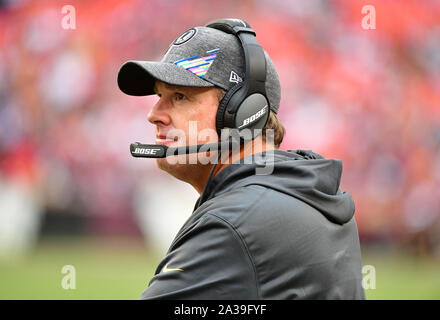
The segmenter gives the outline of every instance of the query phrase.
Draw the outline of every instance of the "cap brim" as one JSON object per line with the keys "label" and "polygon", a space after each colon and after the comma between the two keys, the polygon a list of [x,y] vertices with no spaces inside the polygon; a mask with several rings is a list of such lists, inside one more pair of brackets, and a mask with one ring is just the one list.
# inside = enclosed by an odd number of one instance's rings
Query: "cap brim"
{"label": "cap brim", "polygon": [[214,85],[189,71],[181,67],[171,63],[162,62],[140,61],[128,61],[122,65],[119,71],[117,80],[120,90],[129,95],[138,96],[142,96],[154,94],[154,83],[157,80],[173,85],[197,87],[213,87]]}

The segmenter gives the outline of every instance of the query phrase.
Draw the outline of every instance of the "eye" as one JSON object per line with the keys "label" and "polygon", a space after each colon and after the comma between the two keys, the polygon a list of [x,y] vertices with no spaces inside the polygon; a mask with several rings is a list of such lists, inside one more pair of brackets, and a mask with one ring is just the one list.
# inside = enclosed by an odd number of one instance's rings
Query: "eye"
{"label": "eye", "polygon": [[183,94],[179,92],[176,92],[174,96],[175,96],[175,100],[178,101],[180,101],[186,98],[187,97]]}

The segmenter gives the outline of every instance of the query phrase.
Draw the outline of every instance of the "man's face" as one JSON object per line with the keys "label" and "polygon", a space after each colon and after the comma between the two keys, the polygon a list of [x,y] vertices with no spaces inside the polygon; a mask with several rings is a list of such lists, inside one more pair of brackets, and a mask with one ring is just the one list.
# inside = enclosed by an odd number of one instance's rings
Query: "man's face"
{"label": "man's face", "polygon": [[[156,93],[159,99],[149,113],[147,119],[156,126],[156,144],[162,144],[168,146],[194,145],[218,141],[217,140],[215,121],[219,101],[218,90],[214,88],[207,88],[176,86],[169,85],[160,81],[156,81],[155,88]],[[179,178],[185,178],[180,176],[186,168],[188,170],[189,156],[180,156],[181,162],[187,163],[176,163],[177,157],[160,158],[156,160],[158,167]]]}

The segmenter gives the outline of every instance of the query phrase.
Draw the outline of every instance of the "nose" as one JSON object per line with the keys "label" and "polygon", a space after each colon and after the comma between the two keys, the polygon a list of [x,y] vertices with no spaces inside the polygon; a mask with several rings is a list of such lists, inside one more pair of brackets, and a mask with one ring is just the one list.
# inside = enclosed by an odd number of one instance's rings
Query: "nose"
{"label": "nose", "polygon": [[155,125],[162,125],[166,126],[170,124],[171,122],[171,118],[168,111],[168,107],[166,101],[164,101],[162,97],[161,97],[158,102],[154,105],[150,111],[147,116],[147,120],[151,123]]}

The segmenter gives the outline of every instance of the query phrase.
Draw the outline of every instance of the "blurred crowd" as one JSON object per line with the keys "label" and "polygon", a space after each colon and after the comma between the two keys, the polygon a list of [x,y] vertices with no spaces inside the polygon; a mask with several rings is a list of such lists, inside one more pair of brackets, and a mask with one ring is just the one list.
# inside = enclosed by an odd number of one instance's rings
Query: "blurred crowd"
{"label": "blurred crowd", "polygon": [[[129,97],[119,91],[116,81],[118,69],[125,60],[159,60],[173,40],[188,28],[222,17],[239,17],[248,21],[257,32],[257,37],[276,65],[282,85],[282,97],[279,115],[288,131],[280,149],[310,149],[326,157],[343,160],[342,191],[349,191],[355,199],[357,220],[361,241],[387,241],[410,245],[425,252],[438,252],[440,228],[440,2],[435,0],[411,1],[309,0],[305,1],[263,0],[234,1],[230,0],[199,1],[189,0],[128,0],[74,0],[69,3],[75,8],[76,29],[64,29],[62,25],[64,1],[4,1],[0,2],[0,248],[25,247],[36,239],[51,218],[61,233],[73,226],[84,233],[143,234],[154,232],[146,226],[159,217],[166,217],[165,225],[177,220],[158,210],[175,204],[177,196],[187,203],[188,212],[177,212],[185,221],[197,196],[185,186],[181,189],[156,168],[153,160],[131,158],[128,145],[133,141],[154,142],[154,129],[145,118],[154,101],[154,97]],[[367,4],[375,7],[376,29],[364,29],[362,7]]]}

